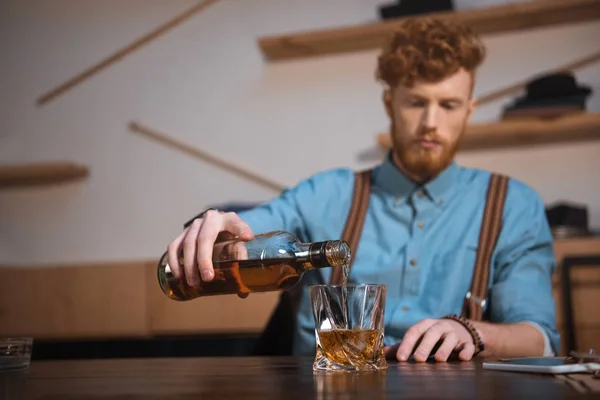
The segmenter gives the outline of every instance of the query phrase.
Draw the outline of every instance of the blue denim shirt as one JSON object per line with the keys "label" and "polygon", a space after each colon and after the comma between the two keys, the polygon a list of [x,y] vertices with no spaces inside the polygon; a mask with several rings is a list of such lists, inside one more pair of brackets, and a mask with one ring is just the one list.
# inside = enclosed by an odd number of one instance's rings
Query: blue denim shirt
{"label": "blue denim shirt", "polygon": [[[389,156],[375,168],[369,206],[361,238],[348,281],[358,283],[386,283],[388,291],[385,314],[385,344],[389,345],[401,340],[407,329],[424,318],[438,318],[448,314],[460,314],[466,294],[470,287],[490,173],[485,171],[461,167],[454,162],[435,179],[420,187],[409,180],[396,168]],[[488,301],[491,321],[500,323],[531,322],[545,334],[546,346],[558,354],[560,344],[556,324],[551,278],[556,266],[551,233],[542,200],[534,190],[521,182],[510,179],[503,219],[503,227],[492,257]],[[315,174],[283,192],[277,197],[251,210],[238,213],[255,233],[281,229],[292,232],[305,242],[340,239],[352,199],[354,171],[345,167]],[[329,281],[331,269],[326,268],[303,276],[304,291],[297,318],[298,329],[293,342],[296,355],[315,355],[314,321],[306,286]]]}

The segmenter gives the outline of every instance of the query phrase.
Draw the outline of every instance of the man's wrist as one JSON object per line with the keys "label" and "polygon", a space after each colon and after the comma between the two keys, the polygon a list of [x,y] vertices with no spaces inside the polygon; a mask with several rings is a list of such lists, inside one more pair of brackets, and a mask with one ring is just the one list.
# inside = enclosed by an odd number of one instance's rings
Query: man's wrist
{"label": "man's wrist", "polygon": [[485,350],[485,347],[483,339],[480,333],[471,322],[467,319],[461,316],[455,315],[447,315],[441,318],[443,319],[447,319],[455,321],[462,325],[469,333],[471,336],[473,344],[475,347],[475,351],[474,355],[479,353]]}
{"label": "man's wrist", "polygon": [[200,213],[189,220],[183,225],[184,229],[188,228],[196,219],[203,218],[206,213],[211,210],[214,210],[214,208],[208,208]]}

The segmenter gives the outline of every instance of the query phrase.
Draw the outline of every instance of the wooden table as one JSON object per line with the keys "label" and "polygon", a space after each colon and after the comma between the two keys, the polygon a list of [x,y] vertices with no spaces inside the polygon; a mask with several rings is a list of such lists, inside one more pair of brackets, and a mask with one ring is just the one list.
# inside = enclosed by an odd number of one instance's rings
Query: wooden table
{"label": "wooden table", "polygon": [[370,400],[387,399],[518,399],[541,398],[545,399],[598,398],[591,395],[580,394],[562,381],[551,377],[520,373],[482,370],[480,362],[436,364],[390,363],[387,370],[377,373],[325,373],[312,371],[312,359],[280,357],[262,358],[218,357],[212,358],[111,359],[48,361],[33,361],[28,372],[14,373],[0,373],[0,399],[20,400],[38,399],[85,400],[110,399],[261,399],[346,399],[365,398]]}

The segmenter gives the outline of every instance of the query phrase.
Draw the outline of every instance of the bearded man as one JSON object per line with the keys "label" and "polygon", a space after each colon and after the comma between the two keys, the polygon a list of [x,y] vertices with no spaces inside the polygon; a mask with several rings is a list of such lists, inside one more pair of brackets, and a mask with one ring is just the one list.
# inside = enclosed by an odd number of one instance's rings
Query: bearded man
{"label": "bearded man", "polygon": [[[432,358],[443,363],[452,353],[462,360],[469,360],[477,353],[497,357],[553,355],[558,353],[559,345],[551,283],[555,262],[552,237],[541,198],[532,188],[514,179],[509,179],[502,216],[502,227],[490,258],[488,296],[485,303],[486,321],[470,321],[458,318],[470,287],[491,172],[458,166],[454,157],[476,104],[473,93],[477,69],[485,58],[485,46],[466,26],[429,18],[408,19],[400,26],[378,59],[377,77],[384,84],[383,103],[391,122],[392,148],[383,162],[372,170],[369,203],[349,280],[358,283],[385,283],[387,287],[385,322],[385,349],[388,356],[404,361],[412,357],[419,362]],[[212,246],[220,233],[227,231],[245,240],[257,233],[281,229],[295,233],[304,243],[340,238],[352,202],[354,171],[345,167],[314,174],[265,204],[238,214],[211,210],[196,219],[169,246],[169,262],[175,275],[184,279],[192,286],[214,278],[211,256]],[[309,296],[303,295],[299,305],[293,344],[295,355],[315,355],[314,325]],[[323,269],[307,275],[300,281],[303,286],[328,282],[331,271]],[[184,249],[184,266],[177,264],[177,256]]]}

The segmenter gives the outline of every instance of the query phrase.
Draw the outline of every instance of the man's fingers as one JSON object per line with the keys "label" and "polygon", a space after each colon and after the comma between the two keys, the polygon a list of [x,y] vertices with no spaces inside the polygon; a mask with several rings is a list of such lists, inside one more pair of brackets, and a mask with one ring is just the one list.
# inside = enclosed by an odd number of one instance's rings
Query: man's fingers
{"label": "man's fingers", "polygon": [[185,229],[174,241],[170,243],[167,249],[167,262],[173,275],[178,279],[181,279],[183,272],[182,268],[179,263],[179,257],[183,242],[183,240],[187,233],[189,229]]}
{"label": "man's fingers", "polygon": [[448,358],[459,342],[458,336],[453,332],[449,332],[451,333],[446,334],[442,344],[437,351],[434,356],[436,361],[440,362],[444,362],[448,360]]}
{"label": "man's fingers", "polygon": [[[234,213],[220,213],[214,210],[210,210],[201,218],[197,219],[186,229],[167,247],[167,261],[175,277],[181,279],[185,273],[186,282],[191,286],[199,286],[201,277],[204,282],[210,282],[214,277],[214,268],[212,260],[213,254],[213,248],[218,237],[225,235],[237,236],[244,241],[251,240],[254,236],[247,223]],[[183,250],[183,268],[179,263],[179,256]],[[241,257],[248,258],[243,254],[237,254]],[[242,250],[246,250],[244,245]]]}
{"label": "man's fingers", "polygon": [[441,339],[449,332],[444,331],[443,327],[438,324],[435,324],[427,330],[420,343],[418,347],[415,349],[414,356],[415,361],[421,362],[425,362],[431,353],[434,347],[438,342]]}
{"label": "man's fingers", "polygon": [[197,259],[201,277],[204,282],[209,282],[213,279],[214,275],[213,263],[212,262],[213,249],[216,239],[223,227],[223,217],[216,211],[211,210],[206,213],[204,217],[204,222],[197,239]]}
{"label": "man's fingers", "polygon": [[200,282],[198,270],[196,266],[196,255],[197,251],[196,244],[196,239],[203,224],[203,219],[196,219],[191,225],[183,241],[184,268],[187,282],[190,286],[198,286]]}
{"label": "man's fingers", "polygon": [[240,218],[236,213],[230,212],[222,215],[223,219],[223,230],[227,231],[233,234],[238,237],[242,240],[246,241],[252,239],[254,235],[247,223]]}
{"label": "man's fingers", "polygon": [[236,242],[234,246],[232,248],[230,253],[230,257],[234,260],[242,261],[243,260],[247,260],[248,258],[248,250],[244,242]]}
{"label": "man's fingers", "polygon": [[466,343],[463,349],[460,351],[459,355],[459,359],[463,361],[467,361],[471,360],[473,356],[475,351],[475,347],[473,343]]}
{"label": "man's fingers", "polygon": [[428,330],[435,322],[434,320],[425,319],[414,325],[408,329],[398,348],[397,353],[397,359],[401,361],[406,361],[412,352],[417,342],[424,332]]}

